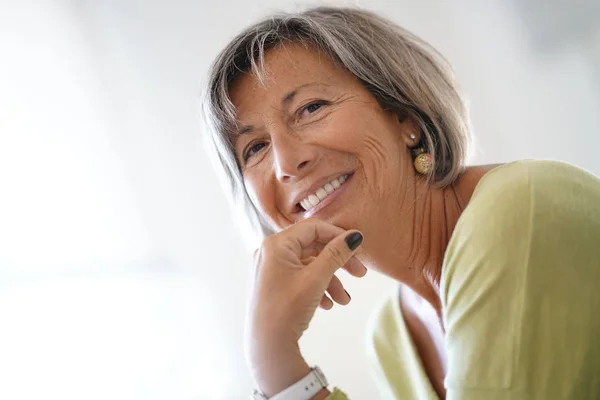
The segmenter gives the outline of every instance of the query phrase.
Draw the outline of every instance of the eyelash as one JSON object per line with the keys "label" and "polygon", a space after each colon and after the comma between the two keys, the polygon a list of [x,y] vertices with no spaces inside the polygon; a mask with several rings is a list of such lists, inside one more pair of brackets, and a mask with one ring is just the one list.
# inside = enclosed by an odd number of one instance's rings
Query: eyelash
{"label": "eyelash", "polygon": [[[313,106],[318,105],[319,107],[308,114],[313,114],[321,109],[323,106],[328,104],[327,102],[322,100],[318,100],[310,103],[300,109],[298,113],[300,118],[303,112]],[[244,162],[247,162],[249,158],[253,156],[253,154],[249,154],[252,149],[259,145],[266,145],[266,142],[259,141],[261,142],[252,143],[248,146],[244,152],[243,156]],[[261,150],[260,150],[256,150],[254,154]]]}
{"label": "eyelash", "polygon": [[305,110],[306,110],[310,107],[317,105],[321,106],[309,114],[312,114],[317,111],[321,109],[321,107],[327,104],[327,102],[322,100],[320,100],[312,102],[305,106],[300,109],[300,114]]}
{"label": "eyelash", "polygon": [[[244,155],[243,157],[245,162],[249,160],[248,159],[253,155],[249,155],[250,151],[257,146],[262,144],[265,145],[267,144],[264,142],[257,142],[259,143],[254,143],[249,145],[244,153]],[[260,148],[259,150],[256,151],[260,151]]]}

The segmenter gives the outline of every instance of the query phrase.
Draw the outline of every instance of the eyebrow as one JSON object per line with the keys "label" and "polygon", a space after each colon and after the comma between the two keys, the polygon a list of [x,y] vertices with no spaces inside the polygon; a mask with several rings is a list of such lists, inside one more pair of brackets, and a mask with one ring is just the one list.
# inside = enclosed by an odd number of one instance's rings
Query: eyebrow
{"label": "eyebrow", "polygon": [[[301,89],[312,86],[332,86],[327,84],[318,82],[309,82],[299,86],[295,88],[289,92],[282,98],[281,103],[284,107],[290,104],[293,100],[296,95]],[[241,136],[253,132],[255,128],[251,124],[243,127],[238,131],[237,136]]]}
{"label": "eyebrow", "polygon": [[306,87],[323,85],[324,86],[331,86],[322,83],[316,82],[308,82],[297,87],[287,94],[282,98],[281,103],[283,105],[288,105],[293,99],[298,92],[302,89]]}

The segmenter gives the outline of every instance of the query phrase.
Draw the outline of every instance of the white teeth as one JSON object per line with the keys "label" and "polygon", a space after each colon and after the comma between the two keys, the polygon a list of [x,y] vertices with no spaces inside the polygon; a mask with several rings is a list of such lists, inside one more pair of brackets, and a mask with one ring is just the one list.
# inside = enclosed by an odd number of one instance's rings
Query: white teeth
{"label": "white teeth", "polygon": [[327,198],[328,192],[323,188],[319,188],[316,192],[316,196],[320,199],[318,200],[323,200],[326,196]]}
{"label": "white teeth", "polygon": [[300,205],[307,211],[311,209],[324,199],[331,193],[337,189],[346,181],[349,176],[350,175],[346,174],[330,181],[323,186],[317,190],[315,194],[312,194],[300,202]]}

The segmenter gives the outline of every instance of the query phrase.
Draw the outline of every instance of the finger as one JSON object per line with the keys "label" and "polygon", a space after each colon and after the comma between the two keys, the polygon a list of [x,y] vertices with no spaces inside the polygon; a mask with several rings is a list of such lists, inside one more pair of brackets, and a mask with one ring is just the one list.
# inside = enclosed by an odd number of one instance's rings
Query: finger
{"label": "finger", "polygon": [[343,267],[349,274],[355,277],[364,277],[367,272],[367,268],[354,256],[350,258],[350,259]]}
{"label": "finger", "polygon": [[323,294],[319,305],[322,309],[326,310],[330,310],[333,306],[333,303],[331,299],[325,294]]}
{"label": "finger", "polygon": [[345,232],[337,236],[329,242],[312,263],[307,266],[309,268],[314,268],[323,276],[332,276],[336,270],[344,266],[356,252],[362,243],[363,238],[361,233],[357,231]]}
{"label": "finger", "polygon": [[[351,275],[359,278],[365,276],[367,272],[367,268],[356,257],[352,257],[342,268],[348,272]],[[306,265],[313,261],[323,249],[326,245],[316,242],[302,250],[302,254],[301,259],[303,260],[303,264]]]}
{"label": "finger", "polygon": [[317,258],[313,256],[309,257],[300,259],[303,265],[307,265],[314,261]]}
{"label": "finger", "polygon": [[[326,245],[339,235],[345,232],[345,230],[327,222],[314,218],[309,218],[293,225],[276,235],[270,237],[271,244],[281,249],[283,247],[291,249],[295,253],[298,258],[302,258],[302,250],[308,248],[316,243]],[[315,250],[319,250],[317,245],[314,249],[308,251],[316,254]]]}
{"label": "finger", "polygon": [[329,284],[327,290],[332,300],[339,304],[343,305],[347,305],[351,300],[350,296],[346,290],[344,289],[343,285],[337,276],[333,275]]}
{"label": "finger", "polygon": [[301,259],[305,259],[311,257],[316,257],[322,250],[325,246],[325,244],[317,242],[314,242],[301,250]]}

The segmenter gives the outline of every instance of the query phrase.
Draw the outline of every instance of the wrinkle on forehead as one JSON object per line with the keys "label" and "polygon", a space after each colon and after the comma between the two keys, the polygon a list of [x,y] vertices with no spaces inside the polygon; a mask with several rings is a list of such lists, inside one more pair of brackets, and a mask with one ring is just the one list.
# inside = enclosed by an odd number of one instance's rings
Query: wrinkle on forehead
{"label": "wrinkle on forehead", "polygon": [[[321,51],[315,47],[294,42],[283,43],[271,49],[266,52],[264,58],[259,75],[264,74],[265,79],[260,79],[256,71],[249,71],[242,73],[230,83],[230,97],[235,105],[234,97],[238,97],[233,94],[239,87],[240,79],[244,80],[251,79],[251,85],[248,92],[255,94],[260,90],[267,90],[272,89],[272,86],[280,83],[281,79],[274,71],[274,70],[283,68],[286,72],[285,77],[288,77],[290,72],[296,72],[292,75],[296,76],[300,73],[315,73],[315,67],[324,72],[332,72],[333,68],[338,69],[339,67],[328,57]],[[314,56],[312,59],[305,57],[309,53]],[[315,80],[313,76],[310,80]]]}

